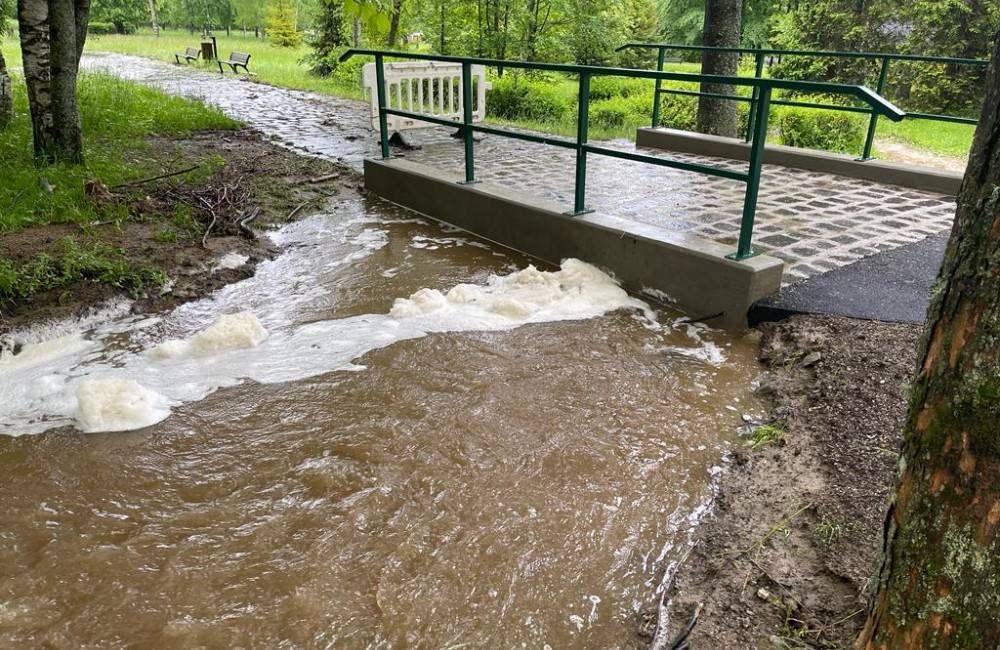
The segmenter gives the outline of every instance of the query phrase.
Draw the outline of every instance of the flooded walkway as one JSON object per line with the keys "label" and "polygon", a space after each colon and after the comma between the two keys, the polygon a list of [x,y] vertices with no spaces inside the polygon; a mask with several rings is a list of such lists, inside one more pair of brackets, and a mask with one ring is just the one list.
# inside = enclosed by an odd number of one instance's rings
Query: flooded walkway
{"label": "flooded walkway", "polygon": [[[949,229],[954,217],[955,199],[935,193],[772,165],[764,165],[753,245],[762,251],[786,261],[785,282],[811,277],[881,252],[904,246]],[[377,135],[372,131],[367,106],[362,102],[282,89],[179,66],[118,54],[86,55],[84,65],[159,86],[169,92],[203,98],[299,152],[343,161],[359,170],[364,157],[377,155]],[[587,205],[607,214],[697,235],[728,245],[736,245],[745,186],[736,181],[593,155],[588,157]],[[476,147],[477,178],[536,194],[573,207],[574,153],[569,150],[488,135]],[[454,172],[462,171],[461,142],[451,138],[449,129],[435,128],[408,133],[422,148],[416,151],[396,151],[396,155]],[[670,154],[671,158],[744,170],[746,163],[689,154]],[[618,141],[602,144],[623,149],[633,148],[630,142]],[[651,155],[665,155],[659,151],[643,150]]]}
{"label": "flooded walkway", "polygon": [[[271,235],[283,253],[259,265],[255,276],[172,311],[150,317],[129,316],[126,304],[95,320],[24,332],[21,353],[0,359],[0,647],[272,648],[642,648],[635,631],[637,611],[656,602],[659,586],[685,551],[691,532],[710,501],[713,477],[737,439],[742,414],[756,410],[748,389],[759,371],[752,342],[679,321],[675,313],[656,311],[621,292],[607,276],[583,264],[533,271],[526,259],[407,214],[381,201],[352,196]],[[109,381],[127,398],[90,418],[79,410],[84,400],[106,395]],[[228,314],[251,314],[265,333],[234,328],[199,340]],[[128,431],[106,430],[129,420],[152,425]],[[343,157],[362,154],[345,139]]]}

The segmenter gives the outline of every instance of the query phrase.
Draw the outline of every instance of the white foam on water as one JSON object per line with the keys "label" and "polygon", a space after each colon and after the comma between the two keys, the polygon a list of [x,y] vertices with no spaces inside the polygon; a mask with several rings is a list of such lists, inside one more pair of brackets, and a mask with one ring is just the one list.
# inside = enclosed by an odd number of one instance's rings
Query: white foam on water
{"label": "white foam on water", "polygon": [[167,398],[142,386],[132,379],[107,378],[95,380],[84,380],[77,384],[75,392],[76,402],[75,416],[76,427],[85,432],[110,431],[124,431],[137,429],[152,425],[170,416],[170,405]]}
{"label": "white foam on water", "polygon": [[314,322],[268,333],[252,313],[244,312],[220,317],[215,323],[193,336],[150,345],[146,350],[102,357],[99,343],[78,336],[48,348],[26,349],[11,359],[29,355],[0,373],[4,392],[0,394],[0,434],[13,435],[35,433],[70,423],[87,432],[143,427],[165,418],[170,406],[198,401],[218,389],[251,380],[262,383],[292,382],[336,370],[362,370],[353,360],[374,349],[437,332],[509,330],[530,323],[587,319],[622,308],[639,309],[653,316],[645,302],[629,296],[611,277],[589,264],[569,258],[556,272],[542,272],[531,266],[504,276],[491,276],[484,285],[460,284],[447,291],[426,288],[396,300],[389,314],[370,314]]}
{"label": "white foam on water", "polygon": [[153,359],[160,359],[190,355],[208,355],[230,350],[235,350],[256,347],[268,337],[268,332],[253,313],[244,311],[237,313],[220,316],[211,326],[187,339],[173,339],[163,342],[148,352]]}

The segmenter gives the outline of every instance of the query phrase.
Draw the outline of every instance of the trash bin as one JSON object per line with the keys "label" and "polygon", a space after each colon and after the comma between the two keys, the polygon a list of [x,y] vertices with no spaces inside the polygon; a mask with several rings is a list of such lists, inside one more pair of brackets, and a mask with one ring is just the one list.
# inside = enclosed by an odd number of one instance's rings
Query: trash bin
{"label": "trash bin", "polygon": [[202,60],[206,61],[210,61],[216,59],[214,48],[214,43],[211,41],[207,41],[203,40],[201,43]]}

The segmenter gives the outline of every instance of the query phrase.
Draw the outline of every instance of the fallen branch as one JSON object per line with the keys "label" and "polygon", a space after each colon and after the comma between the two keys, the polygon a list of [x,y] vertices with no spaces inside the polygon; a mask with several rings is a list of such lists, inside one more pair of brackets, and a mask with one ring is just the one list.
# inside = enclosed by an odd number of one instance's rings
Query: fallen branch
{"label": "fallen branch", "polygon": [[141,185],[158,180],[175,176],[190,172],[200,167],[200,163],[195,165],[179,170],[136,181],[131,181],[113,186],[108,189],[117,189]]}
{"label": "fallen branch", "polygon": [[315,199],[310,199],[303,202],[294,208],[286,217],[286,221],[290,220],[304,207],[313,201]]}
{"label": "fallen branch", "polygon": [[336,172],[327,174],[312,178],[308,179],[307,182],[311,184],[315,184],[335,179],[340,177],[340,172]]}

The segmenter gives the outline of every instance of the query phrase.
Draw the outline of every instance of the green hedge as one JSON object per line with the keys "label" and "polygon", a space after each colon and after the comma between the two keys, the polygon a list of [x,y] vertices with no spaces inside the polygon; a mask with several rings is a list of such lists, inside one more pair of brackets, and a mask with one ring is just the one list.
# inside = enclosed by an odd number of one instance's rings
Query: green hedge
{"label": "green hedge", "polygon": [[573,112],[575,101],[574,96],[566,92],[566,88],[560,88],[558,83],[548,83],[543,79],[532,79],[519,75],[509,74],[492,80],[493,86],[488,95],[487,110],[490,116],[508,120],[526,120],[544,122],[558,122]]}
{"label": "green hedge", "polygon": [[118,33],[115,27],[111,22],[89,21],[87,28],[88,34],[93,35],[104,35]]}
{"label": "green hedge", "polygon": [[794,107],[786,107],[779,111],[776,119],[782,145],[847,153],[859,153],[863,146],[865,136],[866,120],[858,115],[852,113]]}

